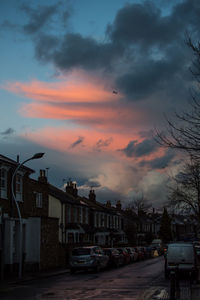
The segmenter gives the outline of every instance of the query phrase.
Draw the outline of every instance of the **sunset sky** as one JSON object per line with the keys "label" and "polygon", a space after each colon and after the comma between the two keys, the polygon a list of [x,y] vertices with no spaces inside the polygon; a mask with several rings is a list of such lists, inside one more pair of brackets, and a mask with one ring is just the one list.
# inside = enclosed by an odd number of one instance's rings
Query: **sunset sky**
{"label": "sunset sky", "polygon": [[188,33],[194,41],[198,41],[200,30],[200,0],[156,0],[152,1],[100,0],[53,0],[43,1],[7,0],[0,2],[0,67],[0,153],[13,159],[19,154],[21,161],[32,156],[35,152],[45,152],[45,156],[39,161],[33,161],[26,164],[36,171],[36,179],[40,168],[48,169],[48,181],[61,189],[69,178],[77,182],[80,195],[87,195],[91,186],[95,189],[98,201],[105,202],[110,199],[113,204],[120,198],[125,206],[133,199],[143,194],[155,207],[161,206],[166,199],[169,176],[176,173],[181,162],[180,154],[159,147],[154,138],[154,129],[164,130],[165,126],[164,113],[171,118],[175,111],[187,110],[191,90],[194,80],[189,69],[194,57],[185,42]]}

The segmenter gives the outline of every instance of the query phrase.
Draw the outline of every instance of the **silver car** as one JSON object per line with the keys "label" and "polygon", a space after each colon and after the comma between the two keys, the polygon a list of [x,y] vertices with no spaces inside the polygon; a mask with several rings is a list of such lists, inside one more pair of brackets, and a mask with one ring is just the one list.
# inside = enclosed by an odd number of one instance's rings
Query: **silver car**
{"label": "silver car", "polygon": [[102,248],[98,246],[88,246],[86,247],[79,247],[75,248],[72,250],[72,254],[70,260],[70,272],[73,273],[78,270],[85,270],[92,269],[97,272],[101,269],[106,267],[108,263],[109,258],[108,256],[104,254],[104,252]]}

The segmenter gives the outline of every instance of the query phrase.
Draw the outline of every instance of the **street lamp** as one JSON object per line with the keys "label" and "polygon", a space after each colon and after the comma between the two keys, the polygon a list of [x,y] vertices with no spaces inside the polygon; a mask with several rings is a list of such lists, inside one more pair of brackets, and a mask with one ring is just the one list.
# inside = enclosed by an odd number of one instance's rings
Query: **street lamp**
{"label": "street lamp", "polygon": [[16,198],[14,190],[14,180],[15,176],[22,165],[23,165],[27,162],[31,160],[38,159],[40,159],[46,153],[35,153],[31,158],[27,159],[18,165],[15,170],[12,176],[11,186],[12,196],[15,202],[19,219],[19,273],[18,275],[21,280],[22,274],[22,221],[20,209],[17,201]]}

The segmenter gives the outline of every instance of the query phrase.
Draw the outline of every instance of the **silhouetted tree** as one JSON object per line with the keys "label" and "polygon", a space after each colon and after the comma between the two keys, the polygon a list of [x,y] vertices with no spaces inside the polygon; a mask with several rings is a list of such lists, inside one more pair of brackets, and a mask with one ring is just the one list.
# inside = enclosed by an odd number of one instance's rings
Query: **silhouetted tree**
{"label": "silhouetted tree", "polygon": [[[191,101],[190,103],[191,107],[190,111],[179,113],[175,113],[175,121],[171,121],[167,116],[166,119],[166,131],[164,132],[156,130],[156,136],[155,138],[160,145],[171,148],[176,149],[183,150],[191,155],[196,156],[200,158],[200,98],[196,91],[191,94]],[[199,86],[200,80],[200,43],[194,44],[189,36],[187,39],[187,44],[192,50],[195,58],[193,62],[193,67],[191,71],[196,81],[196,86]]]}
{"label": "silhouetted tree", "polygon": [[160,237],[164,243],[166,243],[172,240],[171,222],[171,219],[168,213],[166,208],[165,207],[162,215],[160,229],[160,234],[159,232]]}
{"label": "silhouetted tree", "polygon": [[169,202],[171,206],[177,208],[182,209],[195,216],[196,219],[200,225],[200,161],[192,158],[189,162],[185,163],[182,170],[173,178],[173,183],[170,188],[169,197]]}
{"label": "silhouetted tree", "polygon": [[146,215],[146,214],[150,208],[151,208],[152,204],[148,202],[148,201],[142,194],[142,196],[135,199],[131,202],[129,204],[127,208],[131,210],[139,216]]}

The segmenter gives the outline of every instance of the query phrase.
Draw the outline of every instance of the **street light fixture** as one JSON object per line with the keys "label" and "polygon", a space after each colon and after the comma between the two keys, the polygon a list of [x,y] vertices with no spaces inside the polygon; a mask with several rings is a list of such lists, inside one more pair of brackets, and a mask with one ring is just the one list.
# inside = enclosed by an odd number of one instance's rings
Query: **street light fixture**
{"label": "street light fixture", "polygon": [[15,202],[19,219],[19,271],[18,275],[21,280],[22,274],[22,221],[20,209],[18,203],[16,199],[16,196],[14,190],[14,180],[15,176],[22,165],[23,165],[27,162],[31,160],[38,159],[40,159],[46,153],[36,153],[30,158],[25,160],[21,163],[19,163],[19,164],[15,170],[12,176],[11,186],[12,196]]}

